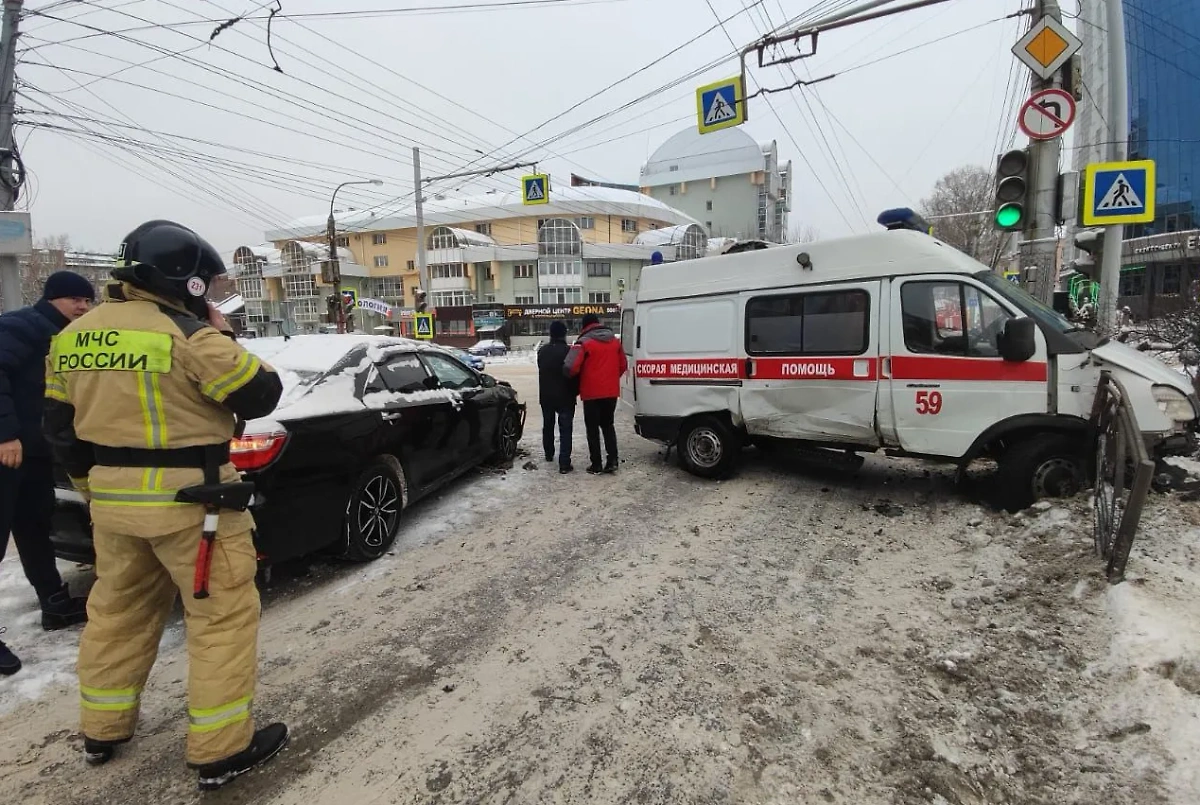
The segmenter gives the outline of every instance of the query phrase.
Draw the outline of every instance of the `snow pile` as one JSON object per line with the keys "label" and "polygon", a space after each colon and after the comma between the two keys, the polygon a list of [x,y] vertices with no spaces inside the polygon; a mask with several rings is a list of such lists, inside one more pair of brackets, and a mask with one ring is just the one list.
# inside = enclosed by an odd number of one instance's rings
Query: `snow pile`
{"label": "snow pile", "polygon": [[1200,565],[1200,513],[1193,503],[1153,496],[1143,518],[1128,566],[1126,582],[1109,588],[1104,603],[1114,626],[1111,653],[1103,667],[1120,683],[1112,690],[1110,718],[1118,725],[1146,725],[1171,755],[1164,777],[1174,803],[1200,803]]}

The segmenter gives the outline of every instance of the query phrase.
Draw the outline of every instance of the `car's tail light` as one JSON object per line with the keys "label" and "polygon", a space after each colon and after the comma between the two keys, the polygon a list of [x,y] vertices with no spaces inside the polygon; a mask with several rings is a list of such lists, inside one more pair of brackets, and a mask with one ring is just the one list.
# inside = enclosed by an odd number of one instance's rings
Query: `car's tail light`
{"label": "car's tail light", "polygon": [[230,441],[230,460],[238,470],[247,471],[262,469],[274,461],[282,451],[286,443],[288,435],[286,431],[277,431],[267,434],[247,434]]}

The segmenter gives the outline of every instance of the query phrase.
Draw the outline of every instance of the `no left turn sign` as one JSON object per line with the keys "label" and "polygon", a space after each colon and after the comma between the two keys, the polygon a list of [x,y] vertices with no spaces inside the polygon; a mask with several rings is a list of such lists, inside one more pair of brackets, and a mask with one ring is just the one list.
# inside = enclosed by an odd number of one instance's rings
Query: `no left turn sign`
{"label": "no left turn sign", "polygon": [[1060,136],[1069,128],[1075,119],[1076,111],[1076,102],[1071,94],[1061,89],[1048,89],[1037,92],[1022,105],[1019,118],[1019,127],[1024,134],[1035,140],[1050,140]]}

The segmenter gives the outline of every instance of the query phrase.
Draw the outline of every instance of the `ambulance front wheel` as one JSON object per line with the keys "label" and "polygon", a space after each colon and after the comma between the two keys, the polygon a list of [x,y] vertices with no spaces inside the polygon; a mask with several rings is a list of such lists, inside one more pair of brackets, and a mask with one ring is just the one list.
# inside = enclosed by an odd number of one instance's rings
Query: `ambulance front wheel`
{"label": "ambulance front wheel", "polygon": [[1071,497],[1083,489],[1086,483],[1086,459],[1081,451],[1079,438],[1043,434],[1011,445],[999,458],[997,487],[1001,505],[1012,513],[1027,508],[1039,499]]}
{"label": "ambulance front wheel", "polygon": [[731,427],[716,417],[707,416],[695,418],[684,424],[677,445],[681,464],[689,473],[706,478],[723,478],[730,474],[741,446],[737,436]]}

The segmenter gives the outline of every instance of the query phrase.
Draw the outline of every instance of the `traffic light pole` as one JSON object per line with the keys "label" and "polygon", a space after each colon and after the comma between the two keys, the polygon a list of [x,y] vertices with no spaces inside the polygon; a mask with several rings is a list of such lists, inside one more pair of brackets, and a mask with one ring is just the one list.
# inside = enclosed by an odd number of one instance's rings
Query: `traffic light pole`
{"label": "traffic light pole", "polygon": [[[1031,292],[1043,303],[1050,304],[1058,279],[1057,256],[1057,190],[1061,152],[1061,137],[1031,142],[1030,149],[1032,181],[1031,214],[1027,217],[1020,250],[1022,269],[1031,264],[1037,267]],[[1043,15],[1061,23],[1062,15],[1057,0],[1038,0],[1037,10],[1031,19],[1034,25]],[[1031,80],[1031,92],[1062,87],[1062,71],[1058,70],[1047,81],[1034,74]]]}
{"label": "traffic light pole", "polygon": [[[1110,104],[1108,119],[1110,126],[1109,158],[1114,162],[1127,159],[1129,126],[1128,113],[1127,61],[1125,39],[1125,29],[1122,0],[1106,0],[1108,39],[1108,85]],[[1109,334],[1116,330],[1116,307],[1119,291],[1124,229],[1123,225],[1113,225],[1105,227],[1101,261],[1098,324],[1102,333]]]}

